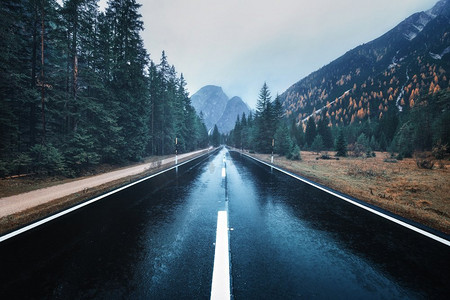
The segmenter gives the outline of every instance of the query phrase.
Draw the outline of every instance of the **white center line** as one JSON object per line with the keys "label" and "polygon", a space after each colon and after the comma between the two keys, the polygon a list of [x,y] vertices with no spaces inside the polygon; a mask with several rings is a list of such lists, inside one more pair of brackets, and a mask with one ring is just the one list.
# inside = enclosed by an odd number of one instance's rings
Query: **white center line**
{"label": "white center line", "polygon": [[225,178],[226,176],[226,161],[225,156],[224,154],[223,161],[222,174],[222,178]]}
{"label": "white center line", "polygon": [[211,294],[211,299],[230,299],[230,295],[229,252],[228,232],[227,215],[227,211],[218,211],[217,229],[216,238],[215,252],[213,272]]}

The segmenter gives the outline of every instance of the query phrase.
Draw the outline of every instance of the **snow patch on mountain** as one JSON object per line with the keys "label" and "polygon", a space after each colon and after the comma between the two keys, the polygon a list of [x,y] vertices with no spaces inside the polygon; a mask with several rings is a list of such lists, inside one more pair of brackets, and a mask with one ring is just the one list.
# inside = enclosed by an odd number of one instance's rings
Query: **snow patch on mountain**
{"label": "snow patch on mountain", "polygon": [[407,28],[403,34],[403,35],[407,40],[412,41],[426,26],[430,21],[434,19],[438,15],[434,15],[434,10],[426,12],[422,12],[412,16],[406,20],[405,19]]}
{"label": "snow patch on mountain", "polygon": [[445,49],[444,50],[441,54],[437,54],[430,52],[429,53],[432,58],[437,60],[441,60],[443,56],[444,56],[449,53],[450,53],[450,46]]}
{"label": "snow patch on mountain", "polygon": [[405,88],[407,84],[410,79],[408,72],[408,68],[406,71],[406,77],[407,77],[406,81],[402,87],[399,95],[396,100],[396,105],[400,113],[401,112],[403,111],[403,107],[402,107],[400,102],[405,93]]}
{"label": "snow patch on mountain", "polygon": [[407,40],[412,41],[418,34],[414,32],[407,32],[409,33],[404,33],[404,36]]}

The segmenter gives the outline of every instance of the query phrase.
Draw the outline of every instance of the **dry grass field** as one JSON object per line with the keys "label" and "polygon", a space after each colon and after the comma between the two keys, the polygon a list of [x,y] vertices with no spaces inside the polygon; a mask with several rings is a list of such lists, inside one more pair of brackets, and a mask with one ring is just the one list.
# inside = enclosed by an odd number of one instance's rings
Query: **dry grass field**
{"label": "dry grass field", "polygon": [[[397,161],[386,162],[389,154],[377,152],[374,158],[360,158],[350,157],[330,160],[316,159],[317,155],[310,152],[301,151],[302,161],[291,161],[279,156],[274,156],[274,164],[292,172],[300,175],[344,193],[399,215],[446,233],[450,235],[450,160],[444,160],[441,165],[430,170],[418,168],[415,159],[411,158]],[[270,162],[270,155],[252,154],[262,160]],[[328,154],[333,158],[334,152]]]}

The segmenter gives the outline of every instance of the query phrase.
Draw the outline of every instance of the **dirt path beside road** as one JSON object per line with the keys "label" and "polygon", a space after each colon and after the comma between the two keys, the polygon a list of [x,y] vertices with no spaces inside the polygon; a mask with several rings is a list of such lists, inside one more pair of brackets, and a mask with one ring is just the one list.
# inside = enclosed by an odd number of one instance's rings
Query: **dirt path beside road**
{"label": "dirt path beside road", "polygon": [[[33,208],[42,207],[59,199],[70,198],[72,202],[74,198],[84,198],[93,195],[89,191],[98,187],[103,187],[97,191],[102,191],[107,188],[109,184],[113,186],[119,184],[121,179],[127,178],[131,178],[140,174],[145,174],[168,166],[175,163],[175,157],[171,157],[165,159],[121,169],[103,174],[81,178],[77,180],[49,187],[28,192],[16,195],[0,198],[0,233],[9,230],[9,221],[17,224],[16,217],[25,211],[28,216]],[[178,162],[191,158],[210,151],[212,149],[206,149],[179,155],[178,156]],[[81,194],[81,197],[73,196],[76,194]],[[30,221],[27,217],[25,221]]]}

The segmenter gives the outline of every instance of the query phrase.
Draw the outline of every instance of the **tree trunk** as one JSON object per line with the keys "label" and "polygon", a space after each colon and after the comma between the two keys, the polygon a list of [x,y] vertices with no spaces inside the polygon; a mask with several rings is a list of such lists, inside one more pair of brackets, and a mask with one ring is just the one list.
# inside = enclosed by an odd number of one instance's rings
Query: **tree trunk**
{"label": "tree trunk", "polygon": [[[33,41],[32,46],[31,69],[31,76],[30,85],[33,90],[36,88],[36,77],[37,59],[38,37],[38,29],[39,24],[38,11],[38,6],[35,2],[34,8],[33,29],[33,34],[32,39]],[[30,104],[29,118],[30,144],[29,146],[36,144],[36,123],[38,122],[36,116],[36,106],[33,100],[31,100]]]}
{"label": "tree trunk", "polygon": [[42,144],[44,144],[45,146],[46,140],[45,141],[46,136],[46,129],[45,108],[45,88],[44,67],[44,34],[45,26],[44,22],[45,18],[44,5],[44,0],[42,0],[41,3],[41,105],[42,123],[43,127]]}
{"label": "tree trunk", "polygon": [[[76,7],[75,10],[74,20],[73,35],[72,43],[73,65],[73,82],[72,91],[74,110],[75,115],[77,111],[77,104],[76,106],[77,98],[77,90],[78,70],[78,66],[77,45],[77,41],[78,19],[78,12]],[[73,131],[77,131],[77,122],[76,118],[74,118]]]}

